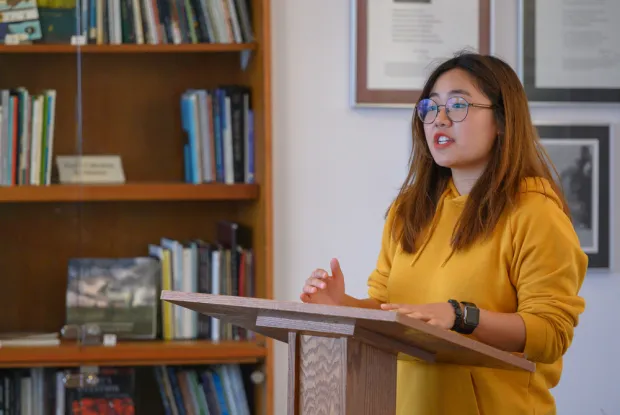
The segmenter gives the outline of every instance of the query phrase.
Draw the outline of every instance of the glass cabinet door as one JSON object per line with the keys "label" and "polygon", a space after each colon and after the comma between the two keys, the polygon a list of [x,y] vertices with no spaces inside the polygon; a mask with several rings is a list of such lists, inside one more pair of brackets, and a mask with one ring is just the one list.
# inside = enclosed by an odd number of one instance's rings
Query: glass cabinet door
{"label": "glass cabinet door", "polygon": [[28,404],[74,414],[164,414],[174,406],[258,408],[252,412],[263,414],[267,405],[265,374],[270,349],[265,339],[247,330],[160,300],[162,290],[250,297],[270,297],[271,203],[268,125],[268,59],[259,45],[270,33],[262,27],[270,3],[264,0],[0,0],[0,132],[0,303],[0,341],[22,342],[10,351],[0,348],[0,388],[11,388],[15,403],[28,391],[36,396]]}

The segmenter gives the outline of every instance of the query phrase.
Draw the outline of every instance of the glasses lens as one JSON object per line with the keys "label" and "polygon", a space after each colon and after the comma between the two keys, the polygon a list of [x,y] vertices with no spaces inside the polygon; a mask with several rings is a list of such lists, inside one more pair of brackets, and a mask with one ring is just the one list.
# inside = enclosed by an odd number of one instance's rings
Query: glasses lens
{"label": "glasses lens", "polygon": [[423,123],[432,123],[437,115],[438,109],[437,105],[433,100],[429,99],[421,99],[416,107],[418,116]]}
{"label": "glasses lens", "polygon": [[450,118],[452,121],[457,122],[463,121],[466,118],[468,109],[468,102],[464,99],[460,97],[451,97],[446,104],[446,108]]}

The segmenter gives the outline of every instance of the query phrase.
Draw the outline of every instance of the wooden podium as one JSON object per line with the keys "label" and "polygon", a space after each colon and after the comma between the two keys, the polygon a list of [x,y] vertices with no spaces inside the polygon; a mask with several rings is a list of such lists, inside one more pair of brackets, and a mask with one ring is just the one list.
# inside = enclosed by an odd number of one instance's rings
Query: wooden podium
{"label": "wooden podium", "polygon": [[288,343],[289,376],[288,383],[288,415],[326,414],[349,415],[393,415],[396,411],[396,371],[397,355],[402,354],[431,363],[437,362],[518,370],[534,371],[536,365],[522,357],[499,350],[456,333],[431,326],[423,322],[388,311],[239,297],[168,291],[162,291],[161,299],[242,327],[268,337]]}

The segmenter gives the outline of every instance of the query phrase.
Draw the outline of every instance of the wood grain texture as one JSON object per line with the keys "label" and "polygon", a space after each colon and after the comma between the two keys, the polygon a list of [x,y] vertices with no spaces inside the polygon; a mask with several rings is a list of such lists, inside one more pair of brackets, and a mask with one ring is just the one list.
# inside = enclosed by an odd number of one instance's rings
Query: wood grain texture
{"label": "wood grain texture", "polygon": [[394,415],[396,411],[396,393],[397,363],[396,354],[387,352],[382,349],[354,339],[348,339],[346,344],[347,348],[346,397],[346,415],[366,414],[371,415]]}
{"label": "wood grain texture", "polygon": [[274,313],[267,311],[261,311],[257,313],[255,326],[296,331],[302,331],[305,333],[314,333],[322,335],[328,334],[353,335],[355,330],[354,319],[340,319],[336,317],[326,317],[318,318],[308,317],[301,319],[295,316],[280,316],[281,313]]}
{"label": "wood grain texture", "polygon": [[347,349],[346,338],[325,337],[301,335],[299,342],[299,356],[297,360],[297,368],[299,375],[298,391],[299,399],[299,415],[346,415],[346,408],[345,395],[347,388]]}
{"label": "wood grain texture", "polygon": [[350,337],[330,337],[307,335],[290,332],[289,337],[289,392],[288,415],[394,415],[396,402],[396,354],[385,351]]}
{"label": "wood grain texture", "polygon": [[358,339],[369,345],[390,353],[399,354],[397,353],[405,354],[413,358],[428,362],[435,363],[436,361],[436,356],[431,352],[419,348],[415,346],[375,332],[361,327],[355,327],[353,338]]}
{"label": "wood grain texture", "polygon": [[[260,312],[269,312],[271,316],[278,316],[288,319],[296,319],[302,322],[306,319],[314,320],[324,318],[355,319],[355,329],[360,328],[413,347],[432,355],[435,362],[516,370],[535,371],[535,364],[520,356],[497,349],[457,333],[435,327],[421,321],[389,311],[365,309],[351,307],[331,306],[285,301],[204,294],[163,291],[161,295],[162,299],[208,315],[216,314],[225,320],[227,315],[233,316],[241,314],[258,316]],[[287,342],[288,331],[294,330],[303,333],[303,323],[297,329],[289,327],[281,329],[281,333],[274,338]],[[256,325],[256,321],[252,324],[247,322],[251,331]],[[358,331],[358,336],[363,342],[363,331]],[[406,354],[407,350],[400,350],[401,354]],[[414,358],[421,358],[418,353]]]}
{"label": "wood grain texture", "polygon": [[288,332],[288,382],[287,415],[298,415],[299,411],[299,360],[298,362],[299,354],[299,343],[300,335],[293,331]]}
{"label": "wood grain texture", "polygon": [[236,185],[216,184],[205,184],[199,185],[180,183],[145,183],[130,183],[119,185],[64,185],[0,187],[0,203],[15,202],[83,202],[106,201],[173,201],[194,200],[199,201],[240,200],[252,200],[258,198],[259,186],[254,184],[240,184]]}
{"label": "wood grain texture", "polygon": [[58,347],[6,347],[0,348],[0,367],[30,367],[37,366],[54,367],[92,365],[122,366],[159,365],[175,365],[238,362],[255,362],[266,355],[266,350],[263,345],[253,342],[229,342],[213,343],[206,341],[147,341],[137,342],[126,341],[111,347],[95,346],[80,346],[73,342],[64,342]]}

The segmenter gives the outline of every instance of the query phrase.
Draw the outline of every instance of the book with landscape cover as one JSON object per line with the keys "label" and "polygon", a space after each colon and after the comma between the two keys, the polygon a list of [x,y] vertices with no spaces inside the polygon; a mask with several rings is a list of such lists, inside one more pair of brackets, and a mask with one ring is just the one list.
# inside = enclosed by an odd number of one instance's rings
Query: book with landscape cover
{"label": "book with landscape cover", "polygon": [[68,282],[66,296],[66,325],[80,325],[89,324],[98,325],[103,334],[116,334],[119,339],[152,339],[156,337],[158,324],[158,285],[161,280],[161,264],[155,257],[134,257],[130,258],[74,258],[69,261],[68,272]]}

